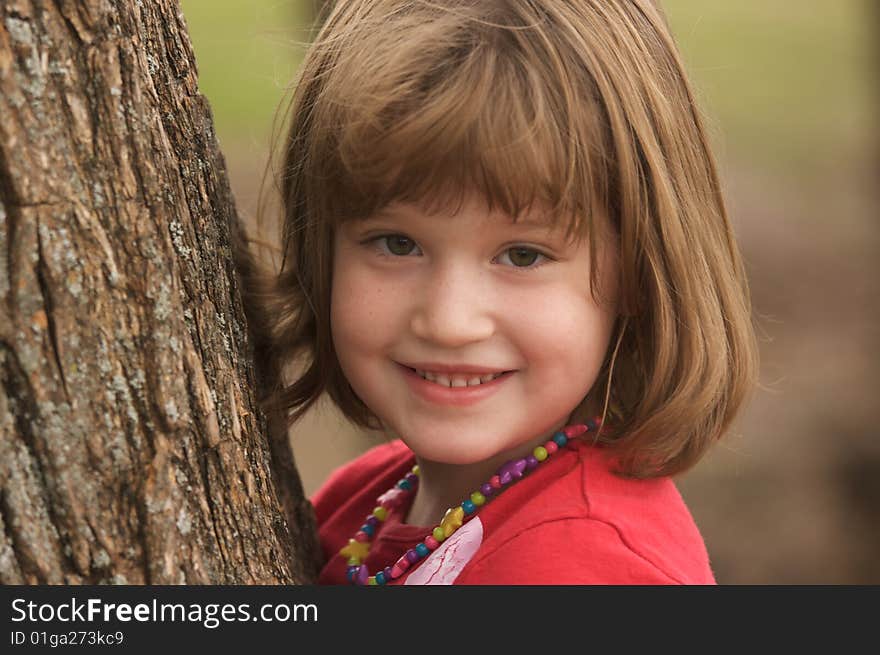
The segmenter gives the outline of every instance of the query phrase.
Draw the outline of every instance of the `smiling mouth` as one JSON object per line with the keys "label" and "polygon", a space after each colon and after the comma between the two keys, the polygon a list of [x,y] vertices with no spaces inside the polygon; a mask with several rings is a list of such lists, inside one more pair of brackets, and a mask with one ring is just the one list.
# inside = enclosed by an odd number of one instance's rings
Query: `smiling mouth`
{"label": "smiling mouth", "polygon": [[500,377],[515,372],[513,371],[506,371],[497,373],[481,375],[471,374],[451,374],[437,373],[406,367],[411,371],[418,375],[422,378],[439,386],[450,388],[473,387],[488,383]]}

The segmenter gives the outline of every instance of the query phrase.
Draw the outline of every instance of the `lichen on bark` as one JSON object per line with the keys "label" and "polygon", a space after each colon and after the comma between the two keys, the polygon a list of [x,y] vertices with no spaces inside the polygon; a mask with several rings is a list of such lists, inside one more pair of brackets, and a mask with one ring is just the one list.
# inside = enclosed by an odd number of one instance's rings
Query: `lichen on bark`
{"label": "lichen on bark", "polygon": [[257,406],[258,380],[232,252],[240,227],[207,102],[199,92],[193,53],[179,6],[171,0],[9,0],[0,7],[0,251],[6,255],[0,277],[0,583],[245,583],[311,582],[317,561],[313,518],[283,439],[269,440],[269,423]]}

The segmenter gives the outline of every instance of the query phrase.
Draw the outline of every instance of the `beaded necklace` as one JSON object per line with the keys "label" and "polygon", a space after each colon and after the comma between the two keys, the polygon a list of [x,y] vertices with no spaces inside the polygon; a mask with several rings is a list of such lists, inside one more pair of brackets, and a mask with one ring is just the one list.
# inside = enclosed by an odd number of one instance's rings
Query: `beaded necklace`
{"label": "beaded necklace", "polygon": [[570,425],[555,433],[551,439],[541,446],[537,446],[528,456],[511,460],[500,467],[497,473],[458,505],[447,510],[442,520],[425,539],[400,557],[393,566],[388,566],[371,576],[364,561],[370,549],[372,540],[391,511],[401,506],[415,491],[418,485],[419,467],[415,466],[390,489],[378,497],[376,506],[356,533],[339,552],[347,561],[346,579],[354,585],[384,585],[397,578],[416,565],[478,512],[480,508],[511,484],[533,470],[568,443],[569,439],[597,429],[600,420],[596,417],[585,424]]}

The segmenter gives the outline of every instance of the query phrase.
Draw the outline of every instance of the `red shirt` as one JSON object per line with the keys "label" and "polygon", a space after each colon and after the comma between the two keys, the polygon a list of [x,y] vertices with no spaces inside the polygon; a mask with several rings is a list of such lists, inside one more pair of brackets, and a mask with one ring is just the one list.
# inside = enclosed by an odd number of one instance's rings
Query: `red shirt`
{"label": "red shirt", "polygon": [[[497,493],[434,551],[391,584],[493,584],[497,585],[612,584],[715,584],[704,542],[672,479],[637,480],[621,478],[611,473],[606,450],[574,440],[536,468]],[[337,552],[345,546],[377,504],[377,498],[397,483],[415,464],[414,454],[399,440],[376,447],[335,471],[313,498],[325,562],[318,584],[346,584],[347,561]],[[429,535],[433,526],[415,526],[400,523],[408,508],[395,509],[378,527],[365,562],[371,574],[393,565],[399,557]]]}

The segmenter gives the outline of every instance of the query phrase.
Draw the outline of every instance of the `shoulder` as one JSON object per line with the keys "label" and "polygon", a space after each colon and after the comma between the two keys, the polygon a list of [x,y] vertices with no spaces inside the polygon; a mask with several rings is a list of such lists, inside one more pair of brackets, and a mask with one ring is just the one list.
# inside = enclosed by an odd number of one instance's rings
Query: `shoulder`
{"label": "shoulder", "polygon": [[386,477],[395,479],[399,470],[407,467],[414,458],[411,450],[401,440],[395,440],[370,449],[361,455],[334,470],[327,479],[313,495],[311,501],[314,506],[317,520],[320,524],[347,499],[356,495],[367,487],[375,485],[384,488],[391,485],[383,483]]}
{"label": "shoulder", "polygon": [[512,576],[511,580],[501,584],[713,584],[714,580],[703,540],[680,494],[670,479],[639,480],[623,478],[612,473],[612,463],[604,449],[573,443],[552,479],[542,480],[516,500],[515,507],[504,508],[506,516],[486,537],[483,547],[461,579],[493,571],[492,577]]}
{"label": "shoulder", "polygon": [[622,477],[612,472],[612,461],[602,448],[583,447],[582,451],[584,495],[589,505],[589,514],[592,519],[613,526],[621,541],[636,554],[665,572],[673,579],[685,584],[715,584],[704,540],[684,500],[671,478],[663,477],[643,480]]}

